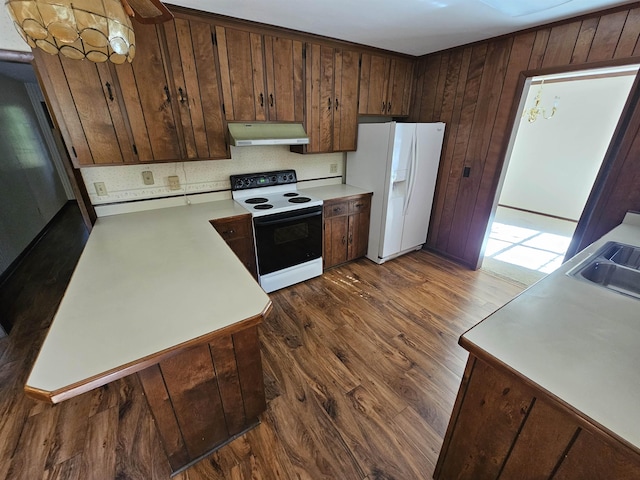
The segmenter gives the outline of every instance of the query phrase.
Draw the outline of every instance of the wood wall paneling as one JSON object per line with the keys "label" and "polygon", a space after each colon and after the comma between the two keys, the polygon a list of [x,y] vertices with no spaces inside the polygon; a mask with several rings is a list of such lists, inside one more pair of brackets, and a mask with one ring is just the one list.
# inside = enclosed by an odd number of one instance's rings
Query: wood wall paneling
{"label": "wood wall paneling", "polygon": [[640,77],[636,77],[619,123],[615,131],[610,145],[584,211],[578,224],[567,253],[567,257],[574,255],[622,221],[627,210],[640,211],[640,163],[638,159],[640,155]]}
{"label": "wood wall paneling", "polygon": [[[587,16],[425,56],[417,62],[411,121],[426,122],[442,121],[447,124],[427,246],[473,268],[478,266],[485,233],[496,198],[511,128],[515,115],[514,107],[519,100],[523,71],[532,76],[549,70],[558,71],[594,66],[603,67],[608,62],[630,59],[639,53],[640,17],[637,6],[631,9],[619,8],[594,15]],[[640,209],[635,193],[639,189],[628,186],[640,169],[638,163],[619,158],[615,161],[625,166],[617,183],[610,178],[611,201],[600,200],[595,208],[602,212],[593,218],[606,216],[619,220],[627,209]],[[461,174],[465,166],[471,167],[471,175],[466,178]],[[601,231],[604,227],[592,225],[585,230]],[[611,222],[604,222],[608,229],[616,225]]]}
{"label": "wood wall paneling", "polygon": [[174,471],[188,463],[190,458],[168,393],[160,369],[159,365],[154,365],[137,373],[144,390],[147,401],[156,421],[156,426],[163,441],[163,445],[171,467]]}
{"label": "wood wall paneling", "polygon": [[621,35],[628,13],[627,11],[622,11],[611,14],[602,16],[599,21],[591,47],[587,58],[587,62],[594,62],[612,59]]}
{"label": "wood wall paneling", "polygon": [[625,24],[614,54],[614,58],[626,58],[634,55],[634,51],[638,42],[638,37],[640,34],[640,8],[636,8],[631,10],[630,10],[626,19]]}
{"label": "wood wall paneling", "polygon": [[[438,480],[515,479],[626,479],[637,478],[640,471],[640,456],[636,449],[628,447],[597,425],[591,423],[554,397],[548,396],[535,385],[526,383],[519,375],[504,370],[504,365],[487,363],[471,354],[469,358],[433,477]],[[488,362],[496,361],[487,356]]]}

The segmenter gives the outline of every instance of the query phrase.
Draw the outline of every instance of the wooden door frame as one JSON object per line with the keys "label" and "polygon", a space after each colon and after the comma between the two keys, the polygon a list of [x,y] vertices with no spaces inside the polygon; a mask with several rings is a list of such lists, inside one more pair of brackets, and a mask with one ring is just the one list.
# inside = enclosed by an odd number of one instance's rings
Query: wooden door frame
{"label": "wooden door frame", "polygon": [[[569,258],[604,234],[594,220],[603,214],[605,193],[614,187],[615,178],[612,174],[620,169],[624,158],[619,155],[621,146],[629,132],[633,136],[640,124],[640,70],[636,76],[615,129],[583,211],[579,220],[565,259]],[[636,64],[640,64],[640,56],[621,59],[524,71],[520,72],[509,120],[509,135],[506,136],[500,151],[502,165],[494,180],[494,199],[476,265],[476,269],[480,267],[484,258],[484,250],[490,234],[490,226],[494,219],[510,159],[509,148],[511,144],[514,129],[519,121],[520,107],[527,80],[531,77]],[[621,222],[611,224],[609,230]],[[639,125],[634,125],[634,118]]]}
{"label": "wooden door frame", "polygon": [[[74,195],[79,207],[84,221],[90,232],[96,220],[97,216],[85,186],[80,170],[74,167],[65,146],[64,155],[60,155],[68,178],[70,182]],[[44,95],[47,105],[49,105],[48,97],[42,86],[41,78],[37,67],[34,61],[34,56],[32,52],[24,52],[0,49],[0,61],[16,63],[30,64],[35,71],[39,86]],[[51,114],[51,110],[49,107],[49,114],[54,124],[55,128],[53,133],[59,145],[65,145],[61,138],[60,131],[58,124],[60,120]]]}

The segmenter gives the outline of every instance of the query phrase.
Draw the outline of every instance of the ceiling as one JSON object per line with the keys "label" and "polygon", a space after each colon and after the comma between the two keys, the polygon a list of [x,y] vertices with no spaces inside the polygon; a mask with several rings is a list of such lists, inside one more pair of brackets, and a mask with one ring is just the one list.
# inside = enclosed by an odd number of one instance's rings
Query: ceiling
{"label": "ceiling", "polygon": [[413,55],[421,55],[555,21],[614,6],[634,2],[615,0],[484,0],[488,3],[501,3],[508,11],[516,5],[525,7],[535,5],[541,7],[561,3],[561,5],[536,13],[514,17],[490,7],[481,0],[240,0],[173,0],[168,3],[289,28]]}
{"label": "ceiling", "polygon": [[[392,0],[176,0],[168,3],[289,28],[412,55],[421,55],[555,21],[610,7],[634,2],[630,0]],[[21,51],[30,50],[14,30],[5,8],[0,8],[0,48]],[[531,8],[531,4],[545,9],[536,13],[514,12],[514,8]],[[492,7],[487,4],[496,4],[501,10]]]}

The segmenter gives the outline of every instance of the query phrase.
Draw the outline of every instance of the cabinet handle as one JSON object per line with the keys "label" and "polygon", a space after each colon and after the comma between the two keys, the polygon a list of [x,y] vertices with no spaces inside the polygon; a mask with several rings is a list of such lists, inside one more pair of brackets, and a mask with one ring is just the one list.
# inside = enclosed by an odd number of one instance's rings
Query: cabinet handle
{"label": "cabinet handle", "polygon": [[226,230],[222,232],[225,234],[231,234],[235,233],[235,230],[233,229],[229,229],[231,230]]}
{"label": "cabinet handle", "polygon": [[390,101],[387,105],[387,108],[389,114],[391,111],[391,103]]}
{"label": "cabinet handle", "polygon": [[111,85],[109,82],[106,82],[105,86],[106,86],[108,92],[109,100],[112,101],[114,100],[114,97],[112,92]]}
{"label": "cabinet handle", "polygon": [[359,208],[363,206],[363,204],[359,203],[358,203],[354,205],[356,206],[354,207]]}
{"label": "cabinet handle", "polygon": [[328,100],[328,110],[331,110],[332,105],[332,101],[330,97]]}
{"label": "cabinet handle", "polygon": [[333,212],[340,212],[341,210],[341,208],[339,207],[335,207],[333,210]]}
{"label": "cabinet handle", "polygon": [[339,102],[337,98],[335,100],[335,109],[338,110],[339,106]]}
{"label": "cabinet handle", "polygon": [[259,98],[261,108],[262,107],[264,106],[264,97],[263,93],[260,93]]}
{"label": "cabinet handle", "polygon": [[184,104],[184,103],[186,100],[183,89],[180,87],[178,90],[180,98],[180,103]]}
{"label": "cabinet handle", "polygon": [[171,102],[171,98],[169,89],[167,85],[165,85],[164,88],[165,93],[166,97],[166,101],[169,103]]}
{"label": "cabinet handle", "polygon": [[342,238],[342,245],[345,245],[346,241],[346,236],[343,235]]}
{"label": "cabinet handle", "polygon": [[353,233],[350,233],[349,238],[349,244],[352,244],[353,242]]}
{"label": "cabinet handle", "polygon": [[273,94],[268,95],[270,96],[270,106],[273,107],[274,105],[274,99]]}
{"label": "cabinet handle", "polygon": [[382,104],[382,112],[383,114],[386,110],[386,102],[383,101]]}

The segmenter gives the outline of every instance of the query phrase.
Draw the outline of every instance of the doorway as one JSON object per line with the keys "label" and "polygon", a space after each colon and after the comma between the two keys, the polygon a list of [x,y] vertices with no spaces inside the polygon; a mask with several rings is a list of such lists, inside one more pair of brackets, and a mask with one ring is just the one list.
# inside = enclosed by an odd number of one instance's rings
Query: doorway
{"label": "doorway", "polygon": [[637,73],[639,65],[629,65],[619,67],[605,68],[530,77],[525,84],[504,167],[502,186],[499,190],[495,215],[489,224],[481,268],[528,286],[552,272],[561,265],[597,175]]}

